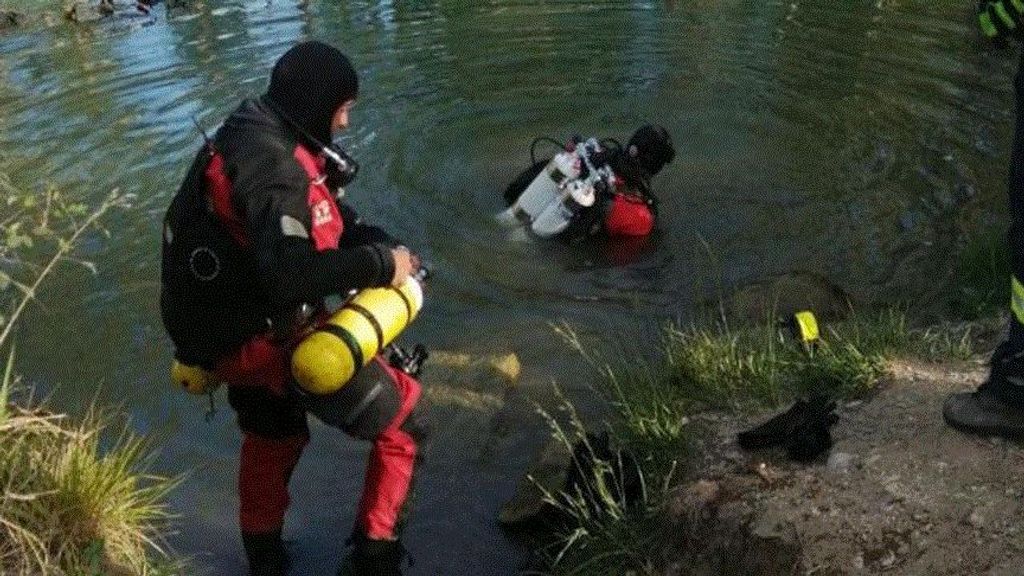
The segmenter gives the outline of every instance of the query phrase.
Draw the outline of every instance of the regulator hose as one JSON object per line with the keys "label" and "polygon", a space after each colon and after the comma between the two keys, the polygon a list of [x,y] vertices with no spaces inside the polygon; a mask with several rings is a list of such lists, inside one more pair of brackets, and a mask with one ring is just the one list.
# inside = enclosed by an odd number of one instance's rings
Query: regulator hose
{"label": "regulator hose", "polygon": [[536,138],[531,142],[530,149],[531,166],[537,163],[535,155],[535,148],[538,143],[545,142],[553,144],[561,150],[566,149],[563,144],[551,137],[542,136]]}

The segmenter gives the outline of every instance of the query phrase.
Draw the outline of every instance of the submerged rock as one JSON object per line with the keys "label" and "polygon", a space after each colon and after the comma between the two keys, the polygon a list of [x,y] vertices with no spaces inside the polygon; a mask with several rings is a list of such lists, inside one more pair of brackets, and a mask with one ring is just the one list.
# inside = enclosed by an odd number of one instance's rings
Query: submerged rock
{"label": "submerged rock", "polygon": [[24,14],[11,10],[0,10],[0,31],[1,31],[16,27],[21,25],[25,18]]}
{"label": "submerged rock", "polygon": [[571,455],[568,445],[560,440],[550,439],[528,467],[528,472],[520,481],[513,496],[500,510],[498,520],[502,525],[512,525],[528,522],[541,516],[545,509],[547,496],[556,494],[565,486]]}
{"label": "submerged rock", "polygon": [[499,522],[506,526],[536,524],[554,526],[575,523],[573,515],[585,513],[589,517],[599,517],[604,511],[632,509],[643,500],[643,482],[635,459],[625,450],[611,448],[609,434],[605,432],[599,435],[587,433],[585,438],[575,442],[570,450],[565,439],[552,438],[528,469],[527,475],[520,481],[515,494],[499,513]]}
{"label": "submerged rock", "polygon": [[517,356],[513,353],[501,355],[494,354],[475,357],[469,354],[440,351],[431,351],[429,359],[425,366],[422,379],[425,385],[425,392],[433,404],[440,407],[446,406],[472,410],[476,412],[491,412],[499,410],[504,406],[506,393],[514,387],[520,376],[521,367]]}
{"label": "submerged rock", "polygon": [[826,277],[805,273],[793,273],[752,283],[737,290],[728,301],[728,309],[732,317],[754,322],[759,322],[778,317],[786,317],[800,310],[811,310],[821,317],[831,317],[842,316],[850,310],[850,298],[844,290],[832,283]]}

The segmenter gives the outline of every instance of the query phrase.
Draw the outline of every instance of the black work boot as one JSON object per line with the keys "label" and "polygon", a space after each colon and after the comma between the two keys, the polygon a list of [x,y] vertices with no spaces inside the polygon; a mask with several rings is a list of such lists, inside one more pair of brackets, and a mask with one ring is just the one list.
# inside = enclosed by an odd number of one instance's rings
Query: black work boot
{"label": "black work boot", "polygon": [[359,532],[352,536],[353,549],[339,569],[338,576],[401,576],[401,567],[406,556],[406,551],[399,540],[378,540],[370,539]]}
{"label": "black work boot", "polygon": [[281,530],[267,533],[251,534],[242,533],[243,544],[249,564],[250,576],[286,576],[289,560],[281,538]]}
{"label": "black work boot", "polygon": [[943,416],[948,425],[964,432],[988,436],[997,436],[1013,439],[1024,438],[1024,352],[1011,353],[1008,344],[1004,342],[993,355],[989,377],[975,392],[951,394],[946,400],[943,409]]}

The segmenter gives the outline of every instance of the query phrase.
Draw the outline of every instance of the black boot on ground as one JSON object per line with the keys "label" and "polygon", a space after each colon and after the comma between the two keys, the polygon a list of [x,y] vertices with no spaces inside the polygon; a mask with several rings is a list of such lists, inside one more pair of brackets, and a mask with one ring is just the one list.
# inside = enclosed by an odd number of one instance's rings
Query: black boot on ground
{"label": "black boot on ground", "polygon": [[963,432],[987,436],[997,436],[1013,439],[1024,439],[1024,352],[1011,353],[1007,344],[1003,343],[993,356],[989,378],[974,392],[953,394],[946,398],[943,409],[943,416],[948,425]]}
{"label": "black boot on ground", "polygon": [[338,576],[401,576],[401,567],[406,558],[406,551],[399,540],[375,540],[369,539],[358,533],[352,537],[353,549],[339,569]]}
{"label": "black boot on ground", "polygon": [[242,534],[243,544],[249,564],[250,576],[286,576],[289,562],[287,554],[282,541],[280,530],[268,533],[254,534]]}

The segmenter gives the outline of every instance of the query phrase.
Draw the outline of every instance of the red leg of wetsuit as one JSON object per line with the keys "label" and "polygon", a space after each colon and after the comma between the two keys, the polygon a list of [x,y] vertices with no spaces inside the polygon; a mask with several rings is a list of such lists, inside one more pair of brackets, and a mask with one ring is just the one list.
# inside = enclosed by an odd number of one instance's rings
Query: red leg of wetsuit
{"label": "red leg of wetsuit", "polygon": [[374,442],[369,458],[358,516],[358,521],[369,539],[378,540],[396,538],[395,530],[401,509],[408,497],[418,448],[415,439],[401,427],[417,403],[421,394],[420,383],[402,371],[387,367],[401,399],[401,406],[398,413]]}
{"label": "red leg of wetsuit", "polygon": [[240,507],[240,525],[243,533],[264,533],[280,530],[283,524],[285,512],[290,502],[287,486],[299,458],[309,438],[305,435],[293,436],[278,439],[269,439],[247,432],[243,436],[240,462],[239,485]]}

